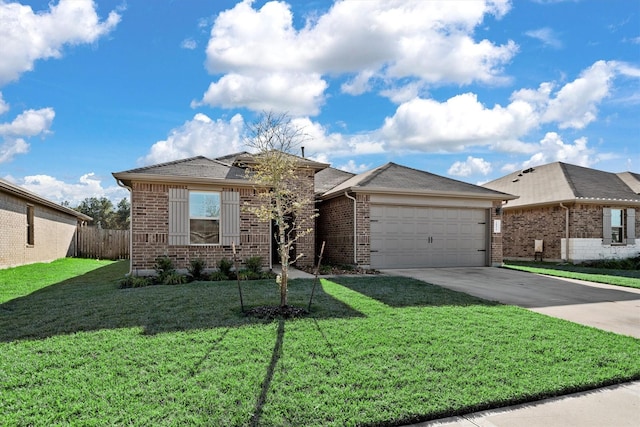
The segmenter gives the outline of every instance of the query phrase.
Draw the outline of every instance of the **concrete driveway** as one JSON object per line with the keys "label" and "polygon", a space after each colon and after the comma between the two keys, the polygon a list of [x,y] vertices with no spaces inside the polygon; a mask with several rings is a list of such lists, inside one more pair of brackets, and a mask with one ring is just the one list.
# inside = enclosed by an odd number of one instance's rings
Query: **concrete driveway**
{"label": "concrete driveway", "polygon": [[385,274],[411,277],[422,281],[490,300],[526,308],[536,312],[617,333],[640,338],[640,289],[628,288],[575,280],[557,278],[495,267],[472,267],[464,268],[395,269],[381,271]]}

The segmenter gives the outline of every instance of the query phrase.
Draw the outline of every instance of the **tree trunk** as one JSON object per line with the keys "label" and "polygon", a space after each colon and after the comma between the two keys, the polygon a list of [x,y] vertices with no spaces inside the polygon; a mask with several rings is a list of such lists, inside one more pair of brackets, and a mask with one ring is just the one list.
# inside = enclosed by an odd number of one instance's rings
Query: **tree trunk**
{"label": "tree trunk", "polygon": [[[279,224],[278,235],[279,233],[279,239],[278,243],[281,260],[281,272],[280,295],[280,307],[287,307],[288,276],[289,256],[289,242],[287,241],[286,222],[283,222]],[[282,211],[282,207],[279,200],[276,199],[276,207],[278,211],[278,215],[280,219],[284,219],[284,214]]]}

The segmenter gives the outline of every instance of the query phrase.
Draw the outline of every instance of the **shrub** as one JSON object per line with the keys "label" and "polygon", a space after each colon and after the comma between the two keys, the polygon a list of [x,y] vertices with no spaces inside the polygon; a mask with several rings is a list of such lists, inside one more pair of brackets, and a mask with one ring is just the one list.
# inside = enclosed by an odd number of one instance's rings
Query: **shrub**
{"label": "shrub", "polygon": [[217,271],[212,273],[211,273],[208,280],[215,281],[229,280],[229,277],[221,271]]}
{"label": "shrub", "polygon": [[220,259],[217,265],[219,272],[223,273],[227,278],[232,277],[231,270],[233,266],[233,262],[225,258],[221,258],[223,259]]}
{"label": "shrub", "polygon": [[175,285],[182,284],[186,282],[186,277],[174,271],[171,272],[166,274],[161,278],[160,283],[162,285]]}
{"label": "shrub", "polygon": [[184,283],[186,282],[186,277],[181,275],[176,272],[173,262],[169,257],[166,256],[156,257],[154,268],[157,274],[156,279],[156,283],[160,285],[174,285]]}
{"label": "shrub", "polygon": [[245,263],[246,269],[250,272],[260,275],[262,272],[262,267],[263,261],[262,257],[258,256],[253,256],[255,257],[250,257],[246,259],[245,258]]}
{"label": "shrub", "polygon": [[119,284],[119,289],[134,288],[145,287],[151,285],[151,281],[149,278],[131,275],[121,280]]}
{"label": "shrub", "polygon": [[188,268],[189,275],[195,280],[206,280],[206,275],[204,271],[206,267],[206,263],[202,258],[197,258],[190,261],[190,264]]}

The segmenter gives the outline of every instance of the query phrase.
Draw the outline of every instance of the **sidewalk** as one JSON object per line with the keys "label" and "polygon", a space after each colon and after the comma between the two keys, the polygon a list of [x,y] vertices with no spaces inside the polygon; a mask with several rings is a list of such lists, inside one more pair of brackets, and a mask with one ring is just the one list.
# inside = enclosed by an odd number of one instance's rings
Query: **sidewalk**
{"label": "sidewalk", "polygon": [[636,381],[585,392],[577,393],[514,406],[416,424],[407,427],[571,427],[575,426],[586,427],[635,427],[640,425],[640,381]]}

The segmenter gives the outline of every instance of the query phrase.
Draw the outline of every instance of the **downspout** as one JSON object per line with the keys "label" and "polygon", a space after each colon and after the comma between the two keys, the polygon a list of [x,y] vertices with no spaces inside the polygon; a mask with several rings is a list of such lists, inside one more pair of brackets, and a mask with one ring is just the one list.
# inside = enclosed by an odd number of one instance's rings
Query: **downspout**
{"label": "downspout", "polygon": [[559,205],[559,206],[565,210],[565,224],[566,246],[566,257],[565,261],[569,261],[569,253],[570,255],[569,246],[569,208],[563,205],[562,201]]}
{"label": "downspout", "polygon": [[132,189],[124,184],[121,180],[117,179],[115,180],[119,186],[128,190],[130,195],[130,210],[131,208],[130,214],[129,241],[130,239],[129,246],[129,250],[130,266],[128,276],[131,276],[133,273],[133,235],[132,231],[133,221],[132,193]]}
{"label": "downspout", "polygon": [[353,249],[354,265],[358,266],[357,257],[357,202],[355,198],[349,195],[347,191],[345,191],[345,196],[353,201]]}

